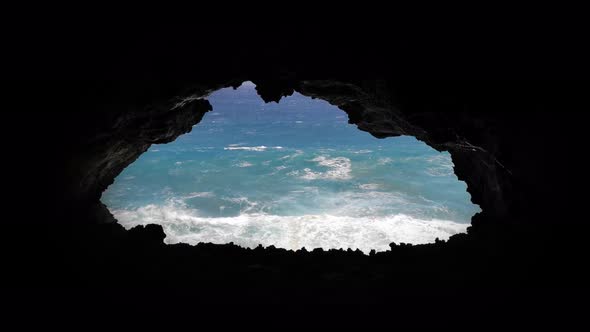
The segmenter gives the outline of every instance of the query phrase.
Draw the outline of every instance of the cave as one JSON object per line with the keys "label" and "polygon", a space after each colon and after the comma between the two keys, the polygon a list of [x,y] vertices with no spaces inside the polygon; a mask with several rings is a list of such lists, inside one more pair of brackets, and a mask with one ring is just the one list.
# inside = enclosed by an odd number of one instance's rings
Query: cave
{"label": "cave", "polygon": [[[232,26],[230,34],[221,30],[226,23],[192,28],[162,24],[146,29],[101,20],[94,22],[79,22],[56,30],[54,24],[30,25],[31,34],[7,41],[11,50],[3,84],[6,100],[5,140],[14,170],[4,176],[12,198],[7,205],[11,212],[4,222],[3,299],[10,304],[7,316],[21,317],[20,322],[47,321],[33,316],[101,318],[124,312],[134,316],[172,308],[201,317],[234,304],[248,318],[265,313],[299,314],[335,312],[341,320],[364,315],[372,318],[413,317],[423,321],[468,321],[476,325],[509,317],[537,323],[539,317],[555,318],[561,323],[575,321],[563,318],[584,312],[585,306],[577,303],[588,298],[587,233],[584,187],[586,131],[584,111],[588,109],[587,54],[578,48],[583,37],[571,32],[518,34],[513,30],[502,38],[479,32],[457,41],[458,35],[431,28],[425,36],[410,36],[387,25],[365,30],[358,24],[329,25],[328,30],[297,23],[285,31],[267,21],[259,27]],[[188,132],[213,108],[206,97],[222,88],[237,88],[243,81],[252,81],[260,98],[269,104],[296,93],[328,103],[344,111],[350,124],[379,139],[408,135],[451,157],[457,178],[466,183],[472,203],[480,206],[481,212],[473,216],[466,232],[427,244],[391,243],[389,250],[368,254],[353,250],[289,250],[273,247],[244,248],[233,244],[165,244],[162,226],[148,225],[125,230],[99,199],[120,173],[156,144],[167,144]]]}
{"label": "cave", "polygon": [[481,210],[470,202],[465,183],[457,181],[449,153],[435,151],[413,137],[405,136],[388,139],[377,139],[349,124],[345,113],[326,102],[305,97],[295,92],[278,103],[263,103],[251,82],[244,82],[237,89],[227,88],[216,91],[206,97],[213,107],[190,132],[167,144],[153,145],[122,172],[102,195],[101,200],[121,225],[127,229],[148,224],[162,225],[166,244],[186,243],[195,245],[199,243],[233,244],[253,249],[259,245],[293,250],[308,249],[345,249],[360,250],[366,253],[390,250],[390,243],[420,244],[446,240],[452,235],[465,232],[472,216]]}

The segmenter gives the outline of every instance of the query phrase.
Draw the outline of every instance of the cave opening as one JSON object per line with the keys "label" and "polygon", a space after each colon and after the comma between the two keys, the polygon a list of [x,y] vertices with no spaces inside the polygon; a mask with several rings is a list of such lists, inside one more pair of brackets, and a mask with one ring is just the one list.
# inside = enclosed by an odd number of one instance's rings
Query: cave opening
{"label": "cave opening", "polygon": [[465,182],[457,180],[449,153],[437,151],[411,136],[378,139],[348,123],[347,114],[323,100],[309,98],[296,92],[277,103],[266,103],[258,96],[254,83],[244,82],[238,89],[227,88],[216,91],[207,98],[213,108],[193,130],[170,143],[154,145],[123,171],[103,194],[101,199],[122,226],[128,229],[139,225],[162,224],[168,244],[181,243],[196,244],[202,242],[220,244],[232,243],[251,248],[261,245],[289,249],[358,249],[364,252],[388,250],[391,242],[419,244],[443,240],[455,234],[465,232],[473,215],[481,210],[472,203]]}

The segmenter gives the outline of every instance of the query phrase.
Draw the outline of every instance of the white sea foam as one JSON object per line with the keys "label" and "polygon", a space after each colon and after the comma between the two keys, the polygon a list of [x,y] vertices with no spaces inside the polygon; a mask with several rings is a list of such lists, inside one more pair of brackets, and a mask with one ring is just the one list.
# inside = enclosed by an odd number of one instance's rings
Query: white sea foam
{"label": "white sea foam", "polygon": [[302,178],[308,180],[324,179],[329,180],[345,180],[351,178],[351,163],[350,159],[343,157],[330,158],[326,156],[320,156],[311,160],[315,162],[320,166],[328,167],[330,169],[325,172],[315,172],[308,168],[304,168]]}
{"label": "white sea foam", "polygon": [[243,161],[237,164],[234,165],[241,168],[249,167],[253,166],[253,164],[248,162]]}
{"label": "white sea foam", "polygon": [[289,155],[285,155],[285,156],[279,158],[279,160],[291,159],[301,155],[303,154],[303,151],[301,150],[296,150],[294,154]]}
{"label": "white sea foam", "polygon": [[224,150],[237,150],[256,151],[264,151],[269,147],[265,146],[256,146],[252,147],[242,146],[227,146],[229,147],[224,147]]}
{"label": "white sea foam", "polygon": [[193,192],[183,197],[184,199],[188,199],[202,197],[213,197],[215,196],[213,192]]}
{"label": "white sea foam", "polygon": [[426,169],[426,173],[431,176],[436,177],[444,177],[452,175],[454,173],[452,167],[451,168],[439,167],[431,167]]}
{"label": "white sea foam", "polygon": [[378,161],[378,165],[385,165],[390,163],[394,161],[392,160],[394,159],[387,157],[383,158],[379,158]]}
{"label": "white sea foam", "polygon": [[240,212],[243,213],[249,213],[254,211],[258,212],[259,211],[264,210],[264,206],[259,206],[259,203],[255,201],[251,201],[246,197],[223,197],[224,200],[235,204],[239,204],[240,206]]}
{"label": "white sea foam", "polygon": [[[320,195],[320,190],[316,188],[316,190],[306,189],[307,192],[315,195],[315,204],[324,208],[323,213],[338,216],[360,217],[402,214],[408,214],[414,216],[419,216],[423,215],[423,207],[416,204],[404,194],[396,192],[388,192],[367,190],[365,191],[342,191],[337,194],[325,195]],[[286,199],[293,199],[288,197]]]}
{"label": "white sea foam", "polygon": [[450,155],[446,154],[440,154],[432,157],[426,158],[426,162],[430,164],[435,165],[426,169],[426,173],[431,176],[439,177],[443,177],[448,176],[454,174],[454,168],[453,170],[454,165],[451,160]]}
{"label": "white sea foam", "polygon": [[232,242],[244,247],[255,248],[258,244],[296,250],[304,247],[308,249],[318,248],[331,249],[348,248],[359,249],[366,253],[373,249],[380,251],[388,250],[391,242],[401,242],[417,244],[434,242],[435,238],[448,239],[451,235],[464,232],[468,225],[446,220],[421,220],[402,214],[383,217],[367,217],[359,218],[324,214],[320,215],[284,216],[244,213],[235,217],[204,218],[198,215],[198,211],[189,209],[183,205],[170,203],[163,206],[149,205],[133,210],[116,210],[112,212],[124,227],[129,229],[138,225],[161,224],[166,234],[165,242],[169,244],[180,243],[196,244],[201,242],[221,244]]}
{"label": "white sea foam", "polygon": [[268,147],[263,145],[261,146],[239,146],[234,144],[230,144],[228,147],[224,147],[224,150],[236,150],[255,151],[260,152],[265,151],[270,148],[271,149],[277,149],[279,150],[284,148],[281,146]]}
{"label": "white sea foam", "polygon": [[361,184],[358,186],[360,189],[367,190],[376,190],[380,188],[380,185],[378,184],[372,183],[369,183],[365,184]]}
{"label": "white sea foam", "polygon": [[352,153],[357,154],[364,154],[371,153],[374,151],[366,149],[361,149],[363,150],[352,151]]}

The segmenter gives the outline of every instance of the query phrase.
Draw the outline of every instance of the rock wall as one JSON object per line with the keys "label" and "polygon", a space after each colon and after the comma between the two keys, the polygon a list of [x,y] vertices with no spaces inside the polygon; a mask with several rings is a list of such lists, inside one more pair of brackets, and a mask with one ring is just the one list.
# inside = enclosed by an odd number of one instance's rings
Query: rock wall
{"label": "rock wall", "polygon": [[[467,182],[473,202],[480,205],[486,218],[493,218],[498,222],[504,218],[514,202],[511,197],[512,175],[509,160],[503,160],[498,151],[498,142],[492,133],[502,130],[483,110],[465,108],[477,106],[458,103],[454,105],[438,105],[439,100],[428,100],[429,104],[424,107],[423,95],[419,95],[420,90],[431,86],[423,85],[416,87],[411,83],[380,80],[368,81],[307,80],[282,82],[257,80],[257,90],[267,102],[275,101],[296,91],[310,97],[323,99],[337,106],[348,114],[349,122],[379,138],[403,135],[414,136],[437,150],[450,152],[459,178]],[[211,108],[206,99],[207,95],[219,87],[238,85],[239,81],[230,81],[192,89],[188,88],[182,94],[165,96],[161,99],[149,100],[143,105],[129,105],[130,109],[116,113],[109,124],[81,143],[67,168],[70,175],[70,196],[79,206],[82,202],[103,211],[100,218],[111,218],[98,201],[100,195],[123,169],[134,161],[154,143],[166,143],[191,130]]]}
{"label": "rock wall", "polygon": [[[423,50],[424,39],[399,40],[397,32],[384,25],[385,36],[379,37],[376,31],[356,35],[357,24],[343,34],[340,24],[325,36],[299,25],[279,39],[264,33],[274,29],[268,25],[228,41],[228,34],[212,31],[216,25],[197,30],[157,27],[140,36],[141,28],[128,35],[101,20],[91,33],[60,39],[65,33],[50,34],[50,25],[43,26],[43,44],[27,38],[17,49],[26,50],[26,66],[7,68],[4,76],[15,78],[3,82],[5,122],[6,163],[15,167],[3,177],[14,200],[5,209],[16,214],[3,219],[4,286],[13,299],[34,303],[46,298],[46,311],[55,299],[65,299],[73,306],[109,315],[107,308],[127,309],[147,303],[213,303],[238,302],[249,308],[253,302],[298,306],[312,303],[381,304],[386,310],[419,308],[429,304],[447,319],[460,312],[481,317],[496,309],[510,307],[516,311],[572,306],[576,298],[588,295],[586,173],[588,81],[541,80],[564,72],[564,68],[582,75],[587,56],[579,52],[562,57],[548,57],[546,34],[537,49],[522,53],[520,38],[507,52],[468,53],[480,36],[455,44],[442,42]],[[294,91],[338,105],[358,127],[378,137],[413,135],[436,149],[450,151],[458,178],[467,182],[473,200],[484,210],[473,218],[469,233],[452,237],[449,241],[417,246],[395,244],[390,251],[367,256],[353,251],[289,251],[273,248],[244,249],[233,245],[164,245],[162,228],[156,225],[124,231],[99,201],[102,191],[151,144],[168,142],[191,129],[210,108],[205,96],[222,87],[239,85],[243,80],[253,80],[263,100],[276,101]],[[45,54],[55,45],[65,47],[67,51]],[[533,80],[513,80],[520,77],[537,78]],[[110,27],[112,35],[102,36]],[[80,31],[68,26],[64,31]],[[577,56],[583,63],[571,61]]]}

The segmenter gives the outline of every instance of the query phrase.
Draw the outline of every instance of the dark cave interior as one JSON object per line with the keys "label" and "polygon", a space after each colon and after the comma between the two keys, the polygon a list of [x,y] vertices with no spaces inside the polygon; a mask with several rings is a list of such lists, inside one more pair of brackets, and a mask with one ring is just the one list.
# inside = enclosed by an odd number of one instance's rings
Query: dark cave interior
{"label": "dark cave interior", "polygon": [[[275,305],[302,309],[300,303],[351,305],[358,303],[380,304],[381,309],[407,313],[417,306],[436,311],[442,317],[459,308],[466,317],[482,317],[497,310],[535,315],[553,310],[558,302],[563,311],[577,312],[576,302],[587,297],[586,249],[588,225],[582,212],[585,198],[571,188],[583,185],[584,163],[579,159],[585,148],[585,123],[583,112],[588,109],[588,81],[564,80],[563,67],[535,66],[544,60],[517,62],[536,49],[522,49],[518,58],[479,57],[467,60],[443,54],[435,62],[423,63],[423,49],[397,53],[382,47],[355,49],[339,43],[327,44],[302,39],[286,43],[264,43],[266,35],[254,44],[215,42],[205,53],[198,43],[179,54],[152,46],[185,41],[181,33],[169,35],[162,32],[126,44],[127,36],[75,46],[82,54],[77,60],[49,55],[23,72],[14,67],[3,82],[11,111],[7,122],[16,124],[4,132],[20,144],[8,149],[20,164],[15,176],[6,179],[16,197],[26,198],[34,187],[36,198],[21,199],[11,207],[29,214],[5,222],[5,234],[13,234],[2,244],[6,257],[5,293],[15,309],[43,310],[47,308],[77,312],[95,312],[100,308],[142,310],[155,300],[215,307],[215,303]],[[413,135],[438,151],[450,151],[458,178],[466,182],[473,201],[484,211],[474,216],[468,232],[429,245],[392,244],[390,251],[367,256],[355,251],[290,251],[274,248],[246,249],[230,245],[164,245],[162,227],[152,225],[125,231],[99,201],[100,195],[120,172],[153,144],[170,142],[189,130],[211,109],[205,96],[222,87],[236,86],[250,79],[265,102],[277,101],[295,91],[309,97],[323,99],[347,112],[350,122],[379,138],[401,135]],[[459,43],[448,46],[460,54]],[[452,308],[435,305],[442,303],[457,304]],[[316,56],[306,53],[312,47]]]}
{"label": "dark cave interior", "polygon": [[[97,113],[84,113],[84,117],[95,116],[97,121],[81,122],[71,127],[65,118],[62,128],[76,128],[77,139],[68,146],[61,164],[54,164],[48,179],[61,187],[60,196],[46,196],[52,201],[48,208],[56,208],[57,222],[28,225],[37,228],[29,238],[30,260],[15,261],[19,271],[27,271],[16,282],[21,286],[111,289],[130,287],[138,292],[156,283],[160,291],[184,298],[199,293],[198,300],[206,303],[219,294],[257,293],[255,300],[268,303],[307,296],[314,298],[320,289],[328,302],[355,302],[361,299],[386,303],[390,298],[445,297],[464,292],[467,297],[473,289],[499,301],[497,295],[512,296],[519,292],[535,294],[551,280],[562,280],[570,286],[585,284],[586,274],[580,262],[586,226],[563,210],[548,208],[560,201],[555,195],[566,183],[546,175],[547,170],[561,163],[556,159],[547,160],[546,148],[568,160],[562,136],[538,142],[555,123],[554,106],[546,100],[565,90],[576,89],[577,85],[524,82],[442,82],[306,80],[283,83],[253,79],[265,100],[275,100],[293,91],[329,101],[347,112],[352,123],[378,137],[406,134],[414,135],[436,149],[450,151],[458,177],[466,182],[473,201],[482,207],[483,212],[473,217],[468,233],[454,236],[448,241],[427,245],[391,245],[393,250],[368,256],[352,251],[289,251],[273,248],[245,249],[230,245],[164,245],[162,227],[153,225],[124,231],[99,201],[100,194],[123,169],[154,143],[168,142],[190,129],[211,108],[206,100],[192,98],[181,107],[173,107],[187,96],[202,96],[220,87],[238,84],[242,81],[217,83],[185,90],[185,94],[170,94],[157,101],[147,94],[150,106],[132,107],[124,100],[104,113],[95,102]],[[172,280],[178,275],[195,283],[208,284],[207,288],[179,289]],[[231,298],[237,301],[252,301],[251,297]],[[39,270],[44,271],[42,280],[38,280]],[[42,253],[35,249],[46,243]]]}

